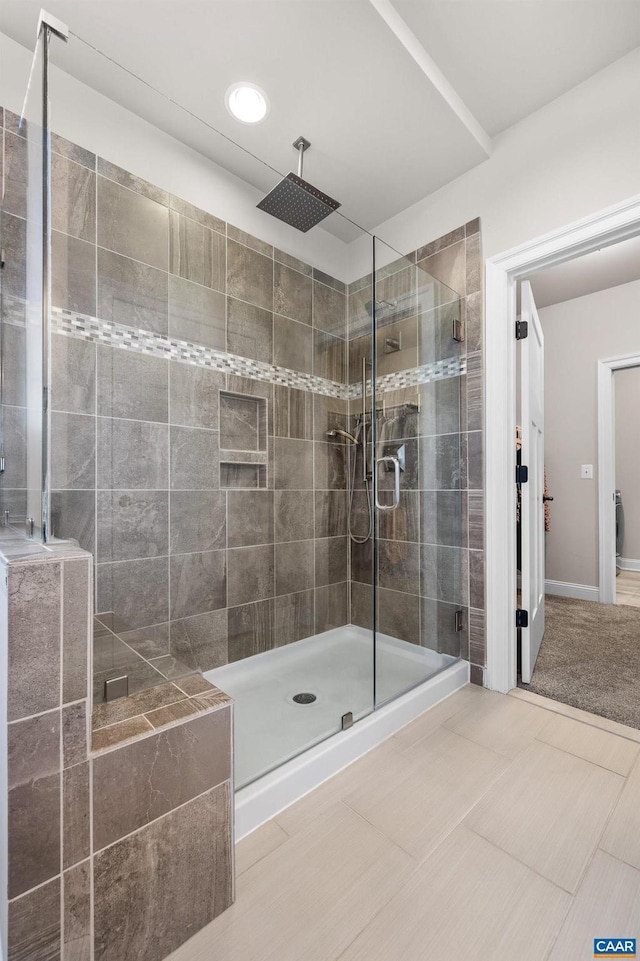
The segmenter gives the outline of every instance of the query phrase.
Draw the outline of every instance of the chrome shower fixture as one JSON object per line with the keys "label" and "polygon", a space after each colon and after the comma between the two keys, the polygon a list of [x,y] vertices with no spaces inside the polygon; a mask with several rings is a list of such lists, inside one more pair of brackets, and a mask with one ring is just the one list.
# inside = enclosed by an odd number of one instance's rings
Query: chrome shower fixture
{"label": "chrome shower fixture", "polygon": [[358,439],[353,435],[349,432],[338,427],[333,427],[326,432],[326,436],[331,438],[335,438],[339,436],[344,438],[354,444],[358,444]]}
{"label": "chrome shower fixture", "polygon": [[304,153],[312,144],[301,135],[293,144],[298,153],[298,175],[291,172],[277,184],[257,206],[260,209],[303,232],[307,231],[318,224],[342,205],[302,178]]}

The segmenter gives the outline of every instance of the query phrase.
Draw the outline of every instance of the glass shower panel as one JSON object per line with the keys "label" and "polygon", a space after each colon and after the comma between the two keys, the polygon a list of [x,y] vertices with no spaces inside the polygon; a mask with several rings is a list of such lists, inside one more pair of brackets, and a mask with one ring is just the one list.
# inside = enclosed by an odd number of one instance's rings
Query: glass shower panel
{"label": "glass shower panel", "polygon": [[[277,171],[74,37],[54,51],[56,66],[100,86],[100,93],[156,124],[158,131],[122,112],[122,125],[92,131],[89,143],[56,138],[53,145],[53,429],[54,433],[52,510],[57,535],[75,538],[95,555],[94,704],[105,697],[105,682],[127,674],[130,694],[165,682],[184,684],[184,673],[199,672],[235,699],[235,778],[240,788],[373,711],[373,625],[358,627],[351,617],[349,531],[369,522],[350,493],[364,491],[362,449],[372,425],[352,425],[348,353],[353,329],[368,338],[366,375],[371,383],[372,237],[336,212],[305,234],[256,207],[297,161],[296,151],[284,145],[282,170]],[[56,74],[53,80],[56,133],[85,129]],[[347,256],[354,239],[360,246],[365,280],[349,286]]]}
{"label": "glass shower panel", "polygon": [[460,297],[444,283],[429,275],[413,257],[405,257],[375,238],[375,458],[376,518],[375,573],[377,583],[375,621],[375,697],[377,706],[433,676],[461,655],[460,639],[466,625],[463,591],[462,497],[460,397],[462,364],[461,356]]}
{"label": "glass shower panel", "polygon": [[43,364],[43,320],[46,312],[47,280],[43,267],[47,249],[48,226],[45,214],[43,185],[49,160],[47,143],[43,128],[43,78],[45,66],[45,51],[42,33],[36,44],[22,116],[4,110],[4,189],[2,209],[2,246],[7,255],[2,275],[2,408],[4,470],[2,474],[2,507],[4,523],[23,531],[25,527],[37,537],[42,536],[46,510],[45,491],[47,420],[43,413],[43,386],[46,382]]}

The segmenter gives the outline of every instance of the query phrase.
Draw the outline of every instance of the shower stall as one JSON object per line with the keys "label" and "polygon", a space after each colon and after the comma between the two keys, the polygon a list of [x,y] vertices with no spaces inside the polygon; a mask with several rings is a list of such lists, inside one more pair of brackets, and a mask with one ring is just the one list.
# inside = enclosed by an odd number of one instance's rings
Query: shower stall
{"label": "shower stall", "polygon": [[[72,539],[94,554],[93,727],[109,726],[123,697],[149,699],[200,674],[235,699],[235,786],[240,792],[329,739],[338,743],[376,714],[445,675],[457,687],[468,679],[467,496],[463,290],[431,273],[434,251],[423,249],[404,255],[349,219],[349,197],[306,233],[276,218],[262,202],[284,176],[71,33],[66,41],[46,29],[40,32],[25,108],[5,104],[2,230],[7,257],[2,289],[3,522],[39,538]],[[322,197],[322,174],[310,155],[306,166]]]}

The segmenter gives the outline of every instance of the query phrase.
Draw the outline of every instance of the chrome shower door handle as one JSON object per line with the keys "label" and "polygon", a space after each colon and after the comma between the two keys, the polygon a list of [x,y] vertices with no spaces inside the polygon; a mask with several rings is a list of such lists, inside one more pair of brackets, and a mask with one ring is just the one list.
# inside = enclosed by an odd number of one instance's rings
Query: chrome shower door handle
{"label": "chrome shower door handle", "polygon": [[400,466],[399,459],[393,455],[386,455],[376,459],[376,467],[382,464],[392,464],[394,472],[394,494],[392,503],[388,505],[381,504],[378,495],[379,491],[377,483],[376,485],[375,505],[378,510],[383,511],[393,511],[399,506],[400,496]]}

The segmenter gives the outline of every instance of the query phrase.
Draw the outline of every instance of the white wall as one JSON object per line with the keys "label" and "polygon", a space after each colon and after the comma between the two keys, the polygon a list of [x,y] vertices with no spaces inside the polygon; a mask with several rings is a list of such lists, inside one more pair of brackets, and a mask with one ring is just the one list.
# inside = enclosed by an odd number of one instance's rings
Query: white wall
{"label": "white wall", "polygon": [[[125,169],[174,194],[342,280],[347,278],[348,246],[322,229],[313,230],[305,235],[259,210],[255,206],[263,194],[194,150],[57,68],[53,66],[51,81],[52,128],[61,135]],[[0,32],[0,103],[19,115],[22,110],[33,53]],[[371,269],[370,256],[366,273]]]}
{"label": "white wall", "polygon": [[[615,481],[616,489],[620,489],[622,495],[625,524],[625,531],[621,557],[630,560],[640,561],[640,367],[617,370],[614,375],[616,432],[615,437],[616,452]],[[634,319],[640,325],[640,310]]]}
{"label": "white wall", "polygon": [[[640,193],[640,47],[494,139],[493,157],[377,228],[374,232],[401,251],[408,252],[478,216],[482,218],[483,253],[487,258]],[[351,276],[357,276],[366,262],[366,251],[358,267],[359,241],[352,243]],[[437,131],[434,131],[434,149],[437,149]]]}
{"label": "white wall", "polygon": [[[640,280],[539,310],[545,338],[545,459],[550,490],[552,497],[551,530],[547,537],[547,579],[592,586],[598,586],[597,563],[597,385],[596,364],[598,360],[640,352]],[[594,464],[594,480],[580,480],[580,464]]]}

